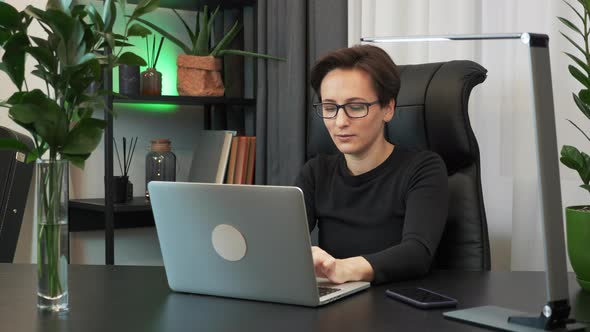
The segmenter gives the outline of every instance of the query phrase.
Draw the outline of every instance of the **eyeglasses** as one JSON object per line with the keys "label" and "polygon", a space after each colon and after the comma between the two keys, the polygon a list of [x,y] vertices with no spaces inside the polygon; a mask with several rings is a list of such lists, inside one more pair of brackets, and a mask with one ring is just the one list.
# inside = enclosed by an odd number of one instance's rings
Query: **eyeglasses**
{"label": "eyeglasses", "polygon": [[353,102],[340,105],[335,103],[317,103],[313,104],[314,109],[317,115],[325,119],[331,119],[336,117],[340,108],[342,108],[347,116],[350,118],[362,118],[367,116],[369,111],[370,106],[379,103],[379,99],[375,101],[370,103],[357,102]]}

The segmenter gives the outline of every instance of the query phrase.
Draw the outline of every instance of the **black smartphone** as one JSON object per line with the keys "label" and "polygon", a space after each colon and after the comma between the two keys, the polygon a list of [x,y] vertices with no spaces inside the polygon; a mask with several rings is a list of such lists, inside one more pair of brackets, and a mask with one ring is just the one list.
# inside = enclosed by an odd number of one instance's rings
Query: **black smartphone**
{"label": "black smartphone", "polygon": [[386,295],[402,302],[424,309],[437,308],[456,307],[458,303],[457,300],[424,288],[414,287],[410,288],[390,289],[386,290]]}

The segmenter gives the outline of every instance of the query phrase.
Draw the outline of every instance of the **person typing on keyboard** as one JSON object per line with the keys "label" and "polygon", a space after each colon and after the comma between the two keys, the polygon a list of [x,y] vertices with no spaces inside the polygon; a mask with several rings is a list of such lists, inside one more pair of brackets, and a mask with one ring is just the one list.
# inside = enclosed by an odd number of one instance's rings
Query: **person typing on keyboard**
{"label": "person typing on keyboard", "polygon": [[397,67],[386,52],[376,46],[362,45],[337,50],[324,55],[311,69],[311,85],[320,100],[314,104],[315,113],[322,118],[326,128],[339,151],[337,155],[319,155],[305,163],[295,183],[304,193],[310,231],[319,226],[319,247],[311,247],[316,275],[337,283],[352,281],[368,281],[375,284],[421,277],[429,271],[445,226],[448,206],[448,184],[446,167],[440,156],[433,152],[413,150],[391,144],[385,137],[384,127],[387,122],[394,121],[395,103],[401,84]]}

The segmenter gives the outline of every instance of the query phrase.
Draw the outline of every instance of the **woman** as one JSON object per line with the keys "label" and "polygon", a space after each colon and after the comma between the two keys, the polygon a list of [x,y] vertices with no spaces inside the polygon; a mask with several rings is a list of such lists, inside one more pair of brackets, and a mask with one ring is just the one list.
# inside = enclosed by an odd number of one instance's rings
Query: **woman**
{"label": "woman", "polygon": [[312,247],[316,275],[338,283],[361,280],[380,283],[420,277],[429,271],[446,222],[448,201],[448,186],[445,164],[438,155],[429,151],[413,151],[389,143],[384,136],[384,125],[393,119],[400,80],[396,65],[382,49],[369,44],[336,50],[323,56],[313,67],[311,73],[311,84],[321,102],[314,105],[317,115],[321,117],[332,139],[340,153],[332,156],[318,156],[305,164],[295,183],[304,193],[310,231],[319,226],[319,247]]}

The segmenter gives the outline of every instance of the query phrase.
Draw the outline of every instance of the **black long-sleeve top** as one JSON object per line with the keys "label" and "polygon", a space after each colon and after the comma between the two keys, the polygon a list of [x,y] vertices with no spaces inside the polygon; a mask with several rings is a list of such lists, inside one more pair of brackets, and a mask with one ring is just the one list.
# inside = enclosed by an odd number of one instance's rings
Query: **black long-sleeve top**
{"label": "black long-sleeve top", "polygon": [[307,162],[300,172],[295,185],[303,189],[310,232],[317,225],[319,229],[319,246],[336,258],[363,256],[374,269],[374,284],[415,278],[426,274],[429,270],[445,226],[448,207],[448,180],[445,165],[439,155],[429,151],[412,151],[396,146],[390,156],[381,164],[368,172],[355,176],[350,174],[343,154],[327,156],[321,155]]}

